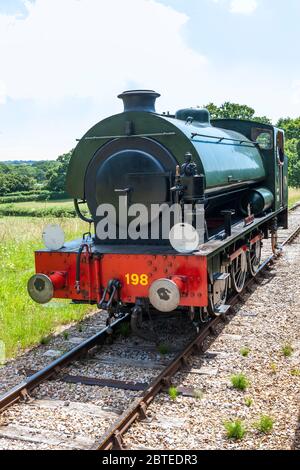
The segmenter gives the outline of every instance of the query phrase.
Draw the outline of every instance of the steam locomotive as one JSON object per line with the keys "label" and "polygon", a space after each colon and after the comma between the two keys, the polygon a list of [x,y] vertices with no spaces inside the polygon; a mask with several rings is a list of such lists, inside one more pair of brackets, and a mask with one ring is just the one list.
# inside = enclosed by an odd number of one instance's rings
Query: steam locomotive
{"label": "steam locomotive", "polygon": [[[155,113],[155,101],[161,95],[151,90],[130,90],[119,95],[124,104],[124,112],[104,119],[91,128],[79,141],[72,155],[67,174],[67,190],[74,200],[77,215],[87,223],[89,228],[81,239],[65,243],[58,227],[48,227],[44,234],[46,248],[35,252],[36,274],[28,281],[28,291],[32,299],[39,303],[47,303],[53,298],[70,299],[74,302],[94,304],[108,312],[110,319],[132,311],[135,319],[151,309],[162,313],[177,311],[202,321],[226,313],[229,307],[225,304],[229,291],[242,292],[247,276],[255,276],[260,265],[262,240],[271,238],[273,251],[277,250],[277,229],[288,227],[288,202],[287,160],[284,150],[284,132],[275,127],[257,122],[231,119],[211,119],[207,109],[189,108],[178,110],[175,115]],[[186,226],[194,236],[174,237],[174,229]],[[87,204],[91,216],[82,211],[81,203]],[[167,216],[169,223],[167,235],[163,225]],[[178,207],[170,216],[170,208]],[[189,223],[184,222],[187,213]]]}

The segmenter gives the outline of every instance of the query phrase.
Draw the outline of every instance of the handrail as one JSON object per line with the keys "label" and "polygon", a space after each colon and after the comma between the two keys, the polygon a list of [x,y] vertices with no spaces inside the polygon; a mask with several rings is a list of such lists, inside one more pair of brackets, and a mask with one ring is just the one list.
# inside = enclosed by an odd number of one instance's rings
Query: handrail
{"label": "handrail", "polygon": [[176,135],[176,132],[161,132],[159,133],[150,133],[140,134],[120,135],[100,136],[83,137],[82,139],[77,139],[75,140],[79,142],[82,140],[98,140],[109,139],[122,138],[141,137],[150,137],[169,136]]}
{"label": "handrail", "polygon": [[230,138],[226,137],[214,136],[207,135],[196,133],[191,133],[191,139],[192,139],[197,136],[201,137],[217,139],[219,141],[215,143],[221,143],[223,140],[235,142],[239,142],[240,146],[243,143],[252,144],[256,147],[259,146],[258,142],[253,141],[248,139],[249,140]]}

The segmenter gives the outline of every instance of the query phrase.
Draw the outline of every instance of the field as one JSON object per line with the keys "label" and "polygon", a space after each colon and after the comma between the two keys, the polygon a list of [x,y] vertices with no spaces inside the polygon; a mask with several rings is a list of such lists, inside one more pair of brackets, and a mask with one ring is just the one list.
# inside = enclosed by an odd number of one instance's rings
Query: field
{"label": "field", "polygon": [[55,217],[68,218],[76,217],[76,213],[74,207],[73,200],[63,200],[39,201],[18,202],[12,203],[0,203],[0,217],[6,217],[4,216],[15,217],[39,217],[43,218],[47,217],[51,218]]}
{"label": "field", "polygon": [[[46,336],[53,332],[58,325],[81,319],[92,308],[89,306],[79,306],[71,305],[69,301],[53,301],[45,306],[40,306],[29,299],[26,286],[28,278],[34,273],[34,250],[42,246],[41,234],[44,226],[49,223],[49,219],[13,217],[0,218],[0,255],[1,259],[0,276],[0,339],[5,343],[6,357],[11,357],[17,354],[20,350],[40,342]],[[63,227],[67,239],[81,236],[87,225],[77,219],[64,219],[58,220],[52,219],[50,223],[58,223]]]}
{"label": "field", "polygon": [[300,201],[300,190],[299,188],[295,189],[296,188],[290,188],[289,191],[289,207],[291,207],[295,204]]}

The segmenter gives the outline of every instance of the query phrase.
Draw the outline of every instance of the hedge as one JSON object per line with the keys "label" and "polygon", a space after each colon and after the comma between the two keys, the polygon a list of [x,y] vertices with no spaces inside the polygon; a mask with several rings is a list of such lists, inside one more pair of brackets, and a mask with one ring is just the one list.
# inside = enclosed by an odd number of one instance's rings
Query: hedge
{"label": "hedge", "polygon": [[66,192],[57,192],[43,191],[34,193],[30,192],[26,193],[27,192],[17,194],[17,193],[12,194],[7,196],[0,197],[0,204],[2,204],[24,202],[40,201],[51,200],[65,199],[70,198]]}
{"label": "hedge", "polygon": [[18,196],[31,195],[36,194],[47,193],[50,191],[43,189],[33,189],[35,190],[23,191],[13,192],[6,194],[5,194],[1,197],[8,197],[13,196],[11,197]]}
{"label": "hedge", "polygon": [[72,218],[76,217],[76,211],[73,209],[59,207],[39,208],[36,209],[23,207],[17,207],[12,204],[0,207],[0,217],[3,216],[37,217],[44,218],[42,217]]}

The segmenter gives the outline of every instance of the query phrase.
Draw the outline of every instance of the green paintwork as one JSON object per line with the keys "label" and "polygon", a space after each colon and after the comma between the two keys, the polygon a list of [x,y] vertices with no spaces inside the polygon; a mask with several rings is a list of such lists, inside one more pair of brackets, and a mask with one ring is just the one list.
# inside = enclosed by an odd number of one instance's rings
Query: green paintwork
{"label": "green paintwork", "polygon": [[146,112],[126,112],[110,117],[98,123],[88,131],[75,148],[73,154],[68,170],[67,179],[67,192],[74,198],[84,198],[84,178],[87,167],[97,150],[106,143],[113,139],[93,140],[84,140],[85,137],[104,136],[125,135],[125,130],[126,122],[133,121],[135,134],[163,133],[164,132],[176,132],[176,135],[155,137],[155,139],[167,148],[179,162],[183,162],[184,158],[184,154],[188,151],[193,152],[194,148],[187,137],[163,117]]}
{"label": "green paintwork", "polygon": [[284,184],[284,192],[283,196],[284,198],[283,203],[284,207],[287,207],[288,205],[289,190],[288,185],[288,157],[285,156],[284,168],[283,172]]}
{"label": "green paintwork", "polygon": [[[125,136],[126,123],[131,120],[134,124],[134,134],[175,133],[175,135],[167,135],[151,137],[166,147],[173,155],[179,164],[184,163],[184,157],[187,152],[192,153],[194,161],[198,164],[198,171],[204,174],[206,178],[206,190],[211,191],[217,188],[232,186],[234,181],[244,182],[264,180],[266,175],[264,165],[259,150],[250,143],[242,144],[228,140],[221,142],[212,137],[246,140],[244,136],[236,132],[204,125],[193,125],[187,124],[183,121],[169,117],[145,112],[135,112],[123,113],[110,117],[100,122],[90,129],[80,141],[75,149],[69,166],[67,178],[67,191],[74,198],[84,198],[84,179],[87,167],[97,150],[112,138],[97,140],[85,140],[86,137],[117,136]],[[202,133],[207,137],[197,137],[191,138],[192,133]]]}
{"label": "green paintwork", "polygon": [[[232,182],[229,178],[234,181],[262,181],[266,176],[265,170],[259,150],[249,142],[241,144],[238,142],[227,140],[218,143],[218,139],[224,138],[226,139],[249,140],[239,133],[210,126],[193,126],[177,120],[172,120],[181,131],[186,134],[189,139],[192,143],[201,162],[206,179],[206,189],[208,190],[226,186],[232,186]],[[192,140],[190,139],[191,133],[198,133],[208,137],[195,136]]]}
{"label": "green paintwork", "polygon": [[274,201],[272,206],[272,210],[276,211],[283,207],[287,207],[288,201],[288,180],[287,176],[288,170],[288,165],[286,157],[283,169],[283,199],[281,202],[280,189],[280,168],[278,164],[277,153],[277,138],[278,132],[284,132],[281,130],[276,128],[271,125],[250,121],[246,121],[231,119],[218,119],[212,121],[213,126],[220,127],[227,129],[233,129],[250,139],[252,139],[251,132],[253,128],[258,128],[264,130],[271,131],[273,138],[273,147],[265,150],[263,149],[260,150],[266,172],[266,179],[263,185],[266,187],[274,194]]}
{"label": "green paintwork", "polygon": [[[247,208],[248,204],[250,204],[252,212],[255,216],[266,212],[270,208],[271,208],[274,202],[274,195],[270,190],[266,188],[259,188],[251,189],[247,195],[247,199],[245,202],[242,198],[241,207],[244,214],[247,215]],[[245,206],[244,208],[243,203]]]}

